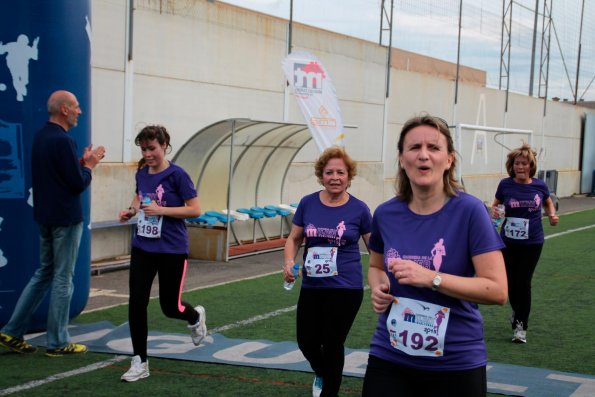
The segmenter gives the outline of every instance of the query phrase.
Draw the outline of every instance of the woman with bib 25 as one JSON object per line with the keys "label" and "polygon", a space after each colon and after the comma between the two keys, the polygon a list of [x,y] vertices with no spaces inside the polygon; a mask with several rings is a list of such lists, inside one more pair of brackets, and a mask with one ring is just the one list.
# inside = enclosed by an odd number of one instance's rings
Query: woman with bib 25
{"label": "woman with bib 25", "polygon": [[487,355],[483,332],[483,321],[477,304],[505,304],[507,299],[506,275],[501,249],[503,245],[493,226],[483,203],[478,199],[461,191],[455,177],[456,158],[452,138],[447,124],[438,118],[425,115],[408,120],[403,126],[398,143],[398,159],[397,196],[382,204],[374,212],[370,242],[370,264],[368,276],[373,308],[380,316],[372,339],[362,396],[457,396],[480,397],[487,393],[486,367]]}
{"label": "woman with bib 25", "polygon": [[337,396],[341,384],[344,361],[344,343],[363,300],[363,274],[359,244],[360,237],[367,244],[370,230],[371,214],[366,204],[348,193],[347,189],[356,173],[356,164],[341,147],[332,147],[325,150],[315,163],[315,174],[324,189],[303,197],[296,210],[291,231],[286,243],[284,253],[284,277],[286,281],[294,281],[291,270],[300,247],[305,238],[303,278],[297,309],[296,325],[298,346],[316,374],[312,390],[313,396]]}

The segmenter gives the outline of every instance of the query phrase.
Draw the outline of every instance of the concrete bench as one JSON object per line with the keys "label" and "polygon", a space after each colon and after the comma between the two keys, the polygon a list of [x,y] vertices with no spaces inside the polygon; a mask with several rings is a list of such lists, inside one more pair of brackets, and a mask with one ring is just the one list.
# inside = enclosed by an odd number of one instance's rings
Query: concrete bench
{"label": "concrete bench", "polygon": [[136,225],[137,221],[136,222],[136,218],[132,218],[125,222],[121,222],[118,220],[111,220],[94,222],[90,223],[89,228],[91,230],[93,230],[111,228],[127,226]]}

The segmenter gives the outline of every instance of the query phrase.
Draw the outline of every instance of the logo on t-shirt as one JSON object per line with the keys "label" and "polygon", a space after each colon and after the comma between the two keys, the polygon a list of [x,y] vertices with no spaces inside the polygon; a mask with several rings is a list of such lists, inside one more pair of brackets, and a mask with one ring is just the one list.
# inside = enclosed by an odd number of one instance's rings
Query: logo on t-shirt
{"label": "logo on t-shirt", "polygon": [[440,238],[434,245],[429,255],[407,255],[409,254],[400,255],[396,249],[390,248],[386,251],[385,256],[386,262],[388,265],[389,259],[396,259],[411,260],[426,268],[431,269],[439,272],[443,262],[443,257],[446,256],[446,247],[444,243],[444,239]]}
{"label": "logo on t-shirt", "polygon": [[518,200],[514,198],[510,198],[508,205],[512,208],[527,208],[529,212],[533,212],[540,209],[541,202],[541,198],[537,193],[533,199],[534,200]]}
{"label": "logo on t-shirt", "polygon": [[322,227],[317,227],[311,223],[305,227],[305,233],[307,237],[328,238],[330,244],[334,244],[338,246],[344,245],[346,244],[346,240],[342,238],[346,229],[345,223],[344,221],[340,221],[335,229]]}

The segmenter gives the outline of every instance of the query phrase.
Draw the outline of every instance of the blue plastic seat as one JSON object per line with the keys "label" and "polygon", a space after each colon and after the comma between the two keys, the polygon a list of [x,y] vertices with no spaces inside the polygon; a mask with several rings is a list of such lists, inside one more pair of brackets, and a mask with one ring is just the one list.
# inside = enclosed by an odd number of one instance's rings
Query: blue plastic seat
{"label": "blue plastic seat", "polygon": [[236,221],[235,220],[234,216],[229,216],[221,212],[215,211],[206,211],[204,215],[216,218],[221,222],[225,224],[227,223],[228,217],[230,222]]}
{"label": "blue plastic seat", "polygon": [[214,225],[219,221],[218,218],[206,215],[207,214],[202,214],[197,218],[200,224],[201,223],[205,223],[208,225]]}
{"label": "blue plastic seat", "polygon": [[265,232],[260,220],[265,217],[264,209],[258,209],[258,207],[253,207],[249,209],[247,208],[238,208],[236,211],[240,213],[247,214],[253,219],[253,243],[257,242],[256,241],[256,226],[257,222],[263,236],[266,240],[270,240],[269,239]]}
{"label": "blue plastic seat", "polygon": [[270,210],[276,211],[277,214],[281,216],[286,216],[290,214],[290,211],[289,211],[273,205],[267,205],[263,208]]}
{"label": "blue plastic seat", "polygon": [[267,217],[273,217],[277,216],[277,212],[276,211],[267,209],[260,207],[255,206],[250,208],[252,211],[256,211],[261,212]]}
{"label": "blue plastic seat", "polygon": [[260,219],[264,217],[265,216],[263,212],[245,208],[240,208],[236,210],[238,211],[237,212],[248,214],[251,218],[256,219]]}

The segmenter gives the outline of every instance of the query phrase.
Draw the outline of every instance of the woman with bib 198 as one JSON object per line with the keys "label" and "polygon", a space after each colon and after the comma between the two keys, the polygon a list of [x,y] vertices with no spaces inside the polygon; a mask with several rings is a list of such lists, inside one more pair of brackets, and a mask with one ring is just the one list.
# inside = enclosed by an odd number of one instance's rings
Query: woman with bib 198
{"label": "woman with bib 198", "polygon": [[198,346],[207,333],[205,309],[201,306],[192,307],[189,303],[181,301],[181,297],[189,249],[187,232],[184,219],[200,215],[200,206],[194,184],[188,174],[181,168],[165,159],[166,152],[170,147],[170,136],[164,127],[155,125],[143,128],[135,139],[135,144],[141,148],[143,156],[139,163],[136,175],[136,191],[130,207],[120,212],[120,221],[125,222],[138,213],[136,233],[133,239],[130,264],[129,295],[129,324],[134,354],[130,369],[120,378],[124,381],[132,382],[149,376],[147,353],[148,326],[147,311],[152,283],[157,273],[159,282],[159,299],[162,311],[168,317],[187,321],[193,343]]}

